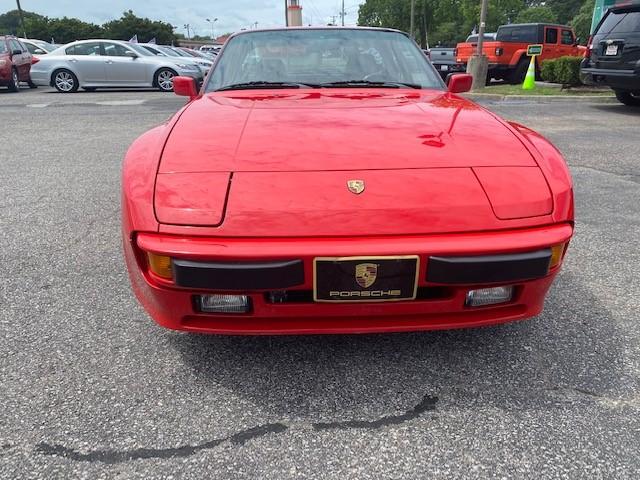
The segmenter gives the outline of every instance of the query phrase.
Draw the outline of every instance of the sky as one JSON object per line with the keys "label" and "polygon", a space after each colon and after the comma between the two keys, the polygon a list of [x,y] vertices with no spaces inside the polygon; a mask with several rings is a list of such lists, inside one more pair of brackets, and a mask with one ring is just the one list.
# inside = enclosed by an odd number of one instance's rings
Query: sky
{"label": "sky", "polygon": [[[73,17],[99,24],[120,17],[123,11],[131,9],[138,16],[168,22],[175,26],[177,32],[186,34],[185,24],[190,24],[190,33],[209,37],[212,33],[211,24],[206,19],[218,19],[214,24],[214,36],[254,27],[258,21],[258,28],[284,25],[284,0],[20,0],[23,10],[35,12],[50,17]],[[303,8],[303,24],[326,25],[334,15],[338,23],[342,0],[300,0]],[[345,0],[345,25],[355,25],[357,21],[358,6],[365,0]],[[16,2],[12,0],[0,0],[0,13],[16,8]]]}

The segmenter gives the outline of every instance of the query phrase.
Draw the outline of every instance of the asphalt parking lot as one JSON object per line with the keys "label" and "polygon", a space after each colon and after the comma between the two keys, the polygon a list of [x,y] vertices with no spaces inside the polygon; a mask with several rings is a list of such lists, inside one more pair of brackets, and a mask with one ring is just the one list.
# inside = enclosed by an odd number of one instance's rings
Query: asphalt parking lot
{"label": "asphalt parking lot", "polygon": [[542,132],[564,152],[574,176],[577,205],[577,233],[564,268],[549,297],[544,314],[530,321],[485,329],[393,335],[248,338],[187,335],[162,330],[148,317],[131,293],[120,249],[119,208],[120,163],[128,146],[140,133],[170,117],[186,100],[158,92],[104,92],[61,95],[48,89],[24,90],[15,95],[0,91],[0,108],[4,126],[0,151],[0,259],[3,269],[0,285],[0,478],[245,478],[249,479],[488,478],[598,478],[637,479],[640,475],[640,248],[640,112],[617,104],[497,102],[487,104],[490,109]]}

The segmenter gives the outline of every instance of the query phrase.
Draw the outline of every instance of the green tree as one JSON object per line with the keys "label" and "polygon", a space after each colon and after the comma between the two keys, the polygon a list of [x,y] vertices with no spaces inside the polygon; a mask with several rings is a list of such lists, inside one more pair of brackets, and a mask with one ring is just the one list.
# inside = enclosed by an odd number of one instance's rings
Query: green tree
{"label": "green tree", "polygon": [[554,11],[549,6],[534,6],[521,11],[515,19],[515,23],[557,23],[558,19]]}
{"label": "green tree", "polygon": [[570,20],[576,16],[584,2],[584,0],[547,0],[544,4],[553,10],[557,17],[557,21],[562,24],[568,24]]}
{"label": "green tree", "polygon": [[[23,34],[20,24],[19,10],[15,9],[0,15],[0,33],[22,36]],[[23,13],[25,21],[25,28],[27,22],[31,20],[43,19],[46,18],[36,13],[23,10]]]}
{"label": "green tree", "polygon": [[587,41],[590,34],[593,12],[595,5],[595,0],[586,0],[580,9],[577,15],[572,19],[570,23],[573,27],[576,33],[576,36],[580,38],[580,42],[584,45]]}
{"label": "green tree", "polygon": [[155,37],[158,44],[172,44],[177,38],[173,31],[173,26],[169,23],[158,21],[154,21],[147,18],[143,18],[136,16],[132,10],[123,12],[122,18],[108,22],[103,25],[104,33],[104,37],[120,40],[128,40],[137,34],[139,41],[147,41]]}

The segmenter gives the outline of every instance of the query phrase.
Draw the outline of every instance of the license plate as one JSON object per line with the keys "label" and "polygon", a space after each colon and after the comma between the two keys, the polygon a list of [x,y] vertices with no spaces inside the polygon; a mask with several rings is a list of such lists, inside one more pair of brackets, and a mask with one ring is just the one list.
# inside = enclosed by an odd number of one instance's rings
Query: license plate
{"label": "license plate", "polygon": [[614,56],[618,55],[618,45],[607,45],[606,52],[605,51],[606,56]]}
{"label": "license plate", "polygon": [[447,65],[441,65],[441,71],[447,71],[449,70],[449,66]]}
{"label": "license plate", "polygon": [[419,267],[419,256],[385,256],[383,257],[319,257],[314,260],[314,301],[339,303],[354,302],[386,302],[412,300],[416,299]]}

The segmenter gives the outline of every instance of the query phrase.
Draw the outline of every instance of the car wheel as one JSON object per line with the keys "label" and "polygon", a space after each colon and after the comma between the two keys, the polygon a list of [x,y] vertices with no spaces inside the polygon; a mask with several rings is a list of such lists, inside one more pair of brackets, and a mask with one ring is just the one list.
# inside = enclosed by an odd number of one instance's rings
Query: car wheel
{"label": "car wheel", "polygon": [[10,82],[8,86],[9,91],[14,92],[18,92],[19,90],[19,78],[18,73],[16,69],[12,69]]}
{"label": "car wheel", "polygon": [[622,103],[628,106],[633,106],[637,107],[640,106],[640,92],[632,92],[616,90],[615,93],[617,99]]}
{"label": "car wheel", "polygon": [[156,87],[165,92],[169,92],[173,91],[173,78],[178,75],[173,70],[166,68],[162,68],[155,73],[154,83]]}
{"label": "car wheel", "polygon": [[529,65],[530,60],[527,58],[521,58],[516,67],[509,73],[508,79],[509,83],[513,85],[518,85],[523,83],[525,79]]}
{"label": "car wheel", "polygon": [[65,69],[61,69],[54,72],[53,77],[53,84],[56,89],[57,90],[62,93],[72,93],[77,91],[79,87],[78,82],[76,75],[72,72]]}

